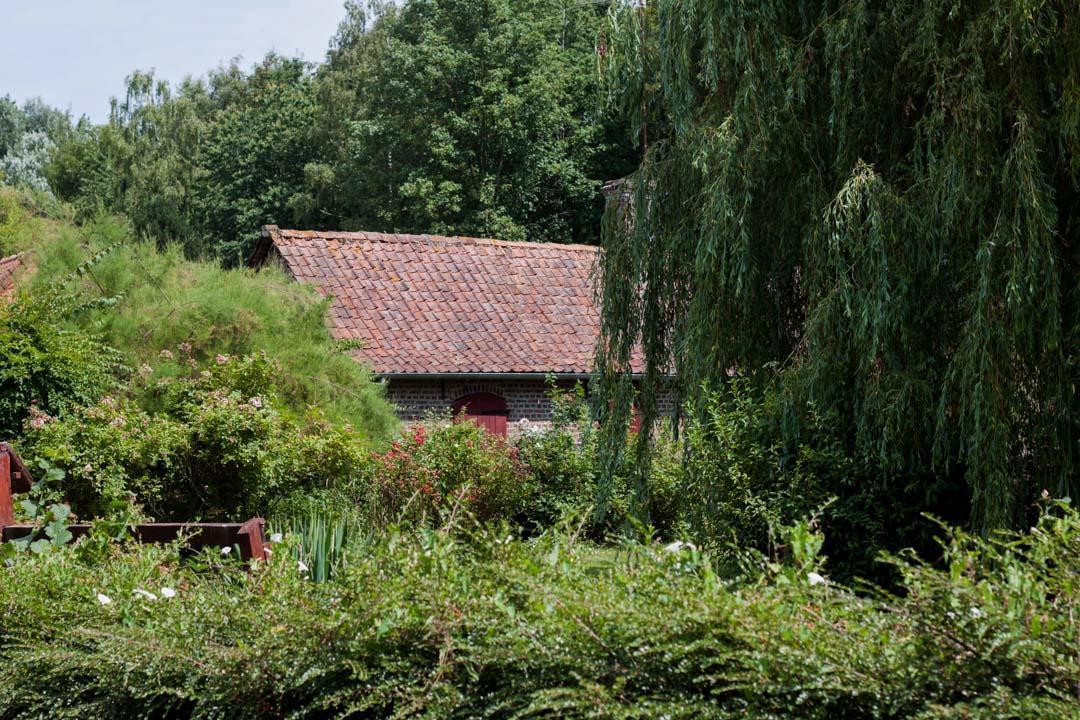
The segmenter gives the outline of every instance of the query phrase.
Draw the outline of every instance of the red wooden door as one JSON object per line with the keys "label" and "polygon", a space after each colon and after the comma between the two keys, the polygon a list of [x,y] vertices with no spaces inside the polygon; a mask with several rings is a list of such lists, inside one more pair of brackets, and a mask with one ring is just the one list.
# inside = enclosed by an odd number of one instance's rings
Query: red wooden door
{"label": "red wooden door", "polygon": [[468,419],[495,435],[507,436],[507,417],[508,413],[505,400],[500,396],[490,393],[474,393],[460,398],[453,403],[453,410],[455,419],[460,418]]}

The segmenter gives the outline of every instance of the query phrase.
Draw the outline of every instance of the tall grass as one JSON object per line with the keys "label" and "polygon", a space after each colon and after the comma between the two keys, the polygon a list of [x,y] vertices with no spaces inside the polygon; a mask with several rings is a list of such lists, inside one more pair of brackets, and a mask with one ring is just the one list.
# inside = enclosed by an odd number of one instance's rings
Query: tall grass
{"label": "tall grass", "polygon": [[[180,344],[189,344],[193,357],[208,362],[217,355],[263,352],[281,364],[276,390],[289,408],[299,414],[314,405],[322,409],[329,420],[349,423],[374,439],[385,439],[397,424],[379,384],[373,381],[369,371],[347,354],[330,336],[325,323],[327,301],[310,288],[291,281],[281,270],[269,267],[257,273],[249,269],[225,270],[215,263],[188,260],[177,246],[159,249],[151,243],[135,241],[129,227],[120,219],[104,215],[82,226],[35,217],[22,210],[13,210],[5,235],[8,250],[31,250],[36,270],[31,288],[61,281],[88,298],[120,298],[113,307],[91,308],[70,321],[79,328],[99,335],[104,342],[120,351],[135,369],[143,364],[158,365],[163,352],[175,354]],[[109,252],[79,277],[74,274],[75,269],[106,248]]]}

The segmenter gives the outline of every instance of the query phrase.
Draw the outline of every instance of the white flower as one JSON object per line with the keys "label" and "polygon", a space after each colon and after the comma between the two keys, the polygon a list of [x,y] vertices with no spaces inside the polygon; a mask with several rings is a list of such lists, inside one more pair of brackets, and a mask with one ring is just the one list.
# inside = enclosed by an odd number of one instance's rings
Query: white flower
{"label": "white flower", "polygon": [[225,546],[221,548],[221,556],[225,556],[231,553],[233,547],[229,546]]}
{"label": "white flower", "polygon": [[112,599],[106,595],[99,592],[96,597],[101,605],[107,605],[111,603]]}
{"label": "white flower", "polygon": [[971,617],[978,618],[982,617],[983,613],[978,607],[972,607],[970,611]]}
{"label": "white flower", "polygon": [[302,560],[298,560],[298,568],[299,572],[303,574],[310,572],[308,567]]}
{"label": "white flower", "polygon": [[815,572],[811,572],[807,574],[807,579],[810,585],[821,585],[826,584],[827,580],[821,575]]}
{"label": "white flower", "polygon": [[274,532],[276,533],[271,534],[270,539],[269,537],[271,543],[277,543],[282,542],[283,538],[283,534],[279,532]]}
{"label": "white flower", "polygon": [[176,592],[174,589],[167,587],[162,587],[160,591],[161,596],[168,599],[176,596]]}
{"label": "white flower", "polygon": [[140,596],[151,601],[155,601],[159,598],[151,592],[141,589],[137,588],[133,590],[133,594]]}
{"label": "white flower", "polygon": [[160,350],[159,356],[164,359],[169,359],[170,361],[174,357],[172,352],[166,349]]}
{"label": "white flower", "polygon": [[263,404],[261,398],[257,396],[255,396],[249,399],[249,404],[256,408],[261,408]]}

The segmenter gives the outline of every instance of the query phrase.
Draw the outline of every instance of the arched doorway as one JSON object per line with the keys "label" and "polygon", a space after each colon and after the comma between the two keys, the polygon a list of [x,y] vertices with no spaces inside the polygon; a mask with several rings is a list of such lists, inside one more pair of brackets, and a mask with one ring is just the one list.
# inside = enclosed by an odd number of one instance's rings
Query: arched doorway
{"label": "arched doorway", "polygon": [[506,402],[503,398],[492,393],[481,393],[467,394],[453,402],[453,411],[455,419],[461,417],[467,418],[495,435],[507,436],[507,420],[508,412]]}

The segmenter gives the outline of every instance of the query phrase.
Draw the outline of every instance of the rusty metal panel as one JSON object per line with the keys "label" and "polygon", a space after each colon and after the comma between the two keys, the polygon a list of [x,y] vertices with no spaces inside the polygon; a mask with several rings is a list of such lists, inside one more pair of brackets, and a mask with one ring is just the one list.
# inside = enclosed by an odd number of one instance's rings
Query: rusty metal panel
{"label": "rusty metal panel", "polygon": [[0,527],[8,525],[14,522],[14,511],[12,495],[11,468],[10,455],[4,448],[0,448]]}

